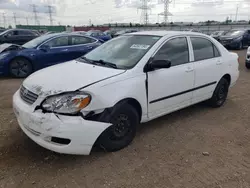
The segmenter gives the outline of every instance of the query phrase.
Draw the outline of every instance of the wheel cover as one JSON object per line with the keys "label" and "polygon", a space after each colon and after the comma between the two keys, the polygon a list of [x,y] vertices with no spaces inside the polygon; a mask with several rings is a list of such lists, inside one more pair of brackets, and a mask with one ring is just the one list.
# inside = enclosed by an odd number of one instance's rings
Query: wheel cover
{"label": "wheel cover", "polygon": [[124,138],[130,131],[131,123],[130,125],[129,117],[125,114],[119,114],[115,119],[113,124],[113,128],[112,133],[110,139],[113,140],[120,140]]}
{"label": "wheel cover", "polygon": [[29,65],[28,63],[22,60],[17,60],[13,62],[12,62],[10,66],[11,73],[15,76],[18,77],[24,77],[28,75],[30,70]]}
{"label": "wheel cover", "polygon": [[223,84],[219,89],[217,96],[217,103],[219,104],[223,104],[225,101],[227,96],[228,90],[227,86],[225,85],[227,84]]}

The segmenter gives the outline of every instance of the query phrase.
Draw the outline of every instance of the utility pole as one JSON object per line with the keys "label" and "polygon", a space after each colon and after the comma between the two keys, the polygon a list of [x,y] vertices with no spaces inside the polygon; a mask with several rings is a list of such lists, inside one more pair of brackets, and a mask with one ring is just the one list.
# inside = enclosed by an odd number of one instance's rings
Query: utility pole
{"label": "utility pole", "polygon": [[13,12],[13,17],[15,26],[16,28],[17,22],[16,17],[16,13]]}
{"label": "utility pole", "polygon": [[32,8],[32,12],[33,10],[35,24],[40,25],[37,14],[37,5],[33,4],[29,6],[33,7]]}
{"label": "utility pole", "polygon": [[28,17],[26,17],[26,24],[29,25]]}
{"label": "utility pole", "polygon": [[137,9],[141,9],[142,10],[141,15],[141,19],[143,23],[143,24],[147,25],[149,21],[149,16],[148,11],[150,8],[148,6],[148,0],[142,0],[142,6]]}
{"label": "utility pole", "polygon": [[6,18],[5,13],[2,13],[3,19],[4,28],[6,28]]}
{"label": "utility pole", "polygon": [[237,22],[238,12],[239,4],[237,4],[236,12],[235,17],[235,22]]}
{"label": "utility pole", "polygon": [[92,22],[90,18],[89,20],[89,26],[93,25],[92,24]]}
{"label": "utility pole", "polygon": [[54,8],[50,5],[49,5],[45,7],[49,8],[48,9],[49,18],[50,22],[50,25],[53,25],[53,21],[52,14],[53,13],[52,8]]}

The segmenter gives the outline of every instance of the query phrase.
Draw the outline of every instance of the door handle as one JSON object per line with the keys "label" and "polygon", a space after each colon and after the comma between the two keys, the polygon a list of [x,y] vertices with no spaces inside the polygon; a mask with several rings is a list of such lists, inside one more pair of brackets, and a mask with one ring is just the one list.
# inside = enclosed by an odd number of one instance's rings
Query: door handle
{"label": "door handle", "polygon": [[221,65],[222,64],[221,60],[217,60],[216,65]]}
{"label": "door handle", "polygon": [[187,72],[193,72],[195,70],[193,68],[189,67],[188,67],[185,72],[189,73]]}
{"label": "door handle", "polygon": [[61,51],[65,52],[69,50],[68,49],[64,49]]}

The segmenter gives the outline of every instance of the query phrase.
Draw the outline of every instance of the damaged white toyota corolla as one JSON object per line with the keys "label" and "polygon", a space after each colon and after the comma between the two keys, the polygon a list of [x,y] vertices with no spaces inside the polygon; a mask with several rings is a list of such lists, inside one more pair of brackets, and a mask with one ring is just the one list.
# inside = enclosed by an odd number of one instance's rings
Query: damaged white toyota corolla
{"label": "damaged white toyota corolla", "polygon": [[149,32],[140,32],[123,35],[105,43],[79,59],[44,69],[37,72],[28,77],[13,97],[13,108],[20,126],[27,136],[40,145],[48,149],[60,153],[89,155],[94,144],[100,146],[107,151],[116,151],[128,146],[135,136],[137,125],[177,110],[205,100],[213,107],[219,107],[223,105],[227,97],[229,87],[234,85],[239,76],[237,55],[229,52],[217,41],[206,35],[193,32],[182,32],[153,31]]}

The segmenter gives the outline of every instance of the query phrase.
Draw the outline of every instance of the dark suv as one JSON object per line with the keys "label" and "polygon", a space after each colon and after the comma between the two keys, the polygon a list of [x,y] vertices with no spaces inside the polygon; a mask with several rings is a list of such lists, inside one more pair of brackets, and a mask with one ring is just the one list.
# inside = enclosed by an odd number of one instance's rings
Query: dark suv
{"label": "dark suv", "polygon": [[10,43],[17,44],[21,45],[39,36],[39,34],[31,30],[21,29],[10,29],[5,31],[1,33],[0,34],[0,44],[6,43]]}
{"label": "dark suv", "polygon": [[223,46],[234,49],[241,49],[245,46],[246,46],[250,45],[250,29],[234,29],[227,32],[220,36],[219,40]]}

